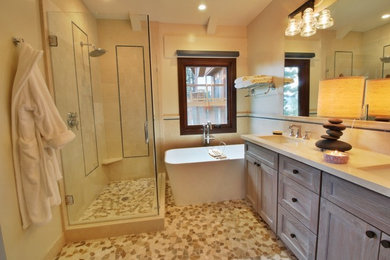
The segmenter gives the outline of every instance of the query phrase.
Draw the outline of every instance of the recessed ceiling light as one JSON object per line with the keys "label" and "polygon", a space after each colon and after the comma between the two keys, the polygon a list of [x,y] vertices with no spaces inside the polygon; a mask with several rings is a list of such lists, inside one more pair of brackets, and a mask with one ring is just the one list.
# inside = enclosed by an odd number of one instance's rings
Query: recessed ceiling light
{"label": "recessed ceiling light", "polygon": [[383,14],[381,18],[383,19],[387,19],[390,18],[390,14],[384,14],[384,16]]}
{"label": "recessed ceiling light", "polygon": [[205,4],[201,4],[198,6],[198,10],[202,11],[205,10],[207,9],[205,8],[207,8]]}

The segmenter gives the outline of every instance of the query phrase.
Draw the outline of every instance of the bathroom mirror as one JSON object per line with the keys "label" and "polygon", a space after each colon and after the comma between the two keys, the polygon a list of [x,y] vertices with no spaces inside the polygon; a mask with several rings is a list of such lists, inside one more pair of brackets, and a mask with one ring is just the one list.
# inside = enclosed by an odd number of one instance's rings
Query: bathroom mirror
{"label": "bathroom mirror", "polygon": [[[285,53],[293,54],[292,61],[305,60],[309,63],[309,74],[304,81],[309,82],[309,93],[305,100],[298,101],[300,88],[296,82],[285,86],[284,97],[284,116],[308,116],[315,117],[317,113],[318,85],[320,80],[343,76],[363,76],[369,79],[374,79],[390,77],[390,63],[382,62],[381,57],[390,55],[390,18],[383,19],[381,15],[390,14],[390,0],[374,0],[370,1],[360,0],[338,0],[328,8],[334,20],[334,26],[324,30],[317,30],[316,34],[310,37],[292,36],[294,37],[285,36]],[[298,68],[295,73],[294,67],[286,64],[291,64],[290,56],[285,63],[285,76],[298,78]],[[311,58],[298,58],[303,53],[315,55]],[[302,106],[302,101],[308,108],[302,112],[297,108]]]}

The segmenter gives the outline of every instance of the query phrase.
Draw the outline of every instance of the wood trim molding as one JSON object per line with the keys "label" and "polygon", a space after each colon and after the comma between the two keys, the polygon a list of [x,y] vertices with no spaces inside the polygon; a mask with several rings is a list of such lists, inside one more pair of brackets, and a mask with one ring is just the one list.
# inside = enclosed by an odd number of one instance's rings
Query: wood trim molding
{"label": "wood trim molding", "polygon": [[225,58],[212,58],[208,59],[202,58],[178,58],[178,68],[179,104],[180,126],[180,135],[200,134],[202,133],[202,129],[201,125],[189,126],[187,120],[186,74],[186,66],[218,66],[227,67],[227,81],[228,85],[227,106],[227,124],[216,126],[211,130],[211,133],[233,133],[237,131],[236,120],[236,90],[234,87],[234,81],[236,77],[236,59],[234,58],[229,59]]}

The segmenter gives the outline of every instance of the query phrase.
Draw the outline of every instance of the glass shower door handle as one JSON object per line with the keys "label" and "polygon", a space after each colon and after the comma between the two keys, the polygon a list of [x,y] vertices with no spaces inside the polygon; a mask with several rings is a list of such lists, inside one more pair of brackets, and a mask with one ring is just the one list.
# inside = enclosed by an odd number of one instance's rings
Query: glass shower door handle
{"label": "glass shower door handle", "polygon": [[146,142],[144,143],[149,144],[149,139],[148,126],[148,122],[145,122],[144,125],[145,141]]}

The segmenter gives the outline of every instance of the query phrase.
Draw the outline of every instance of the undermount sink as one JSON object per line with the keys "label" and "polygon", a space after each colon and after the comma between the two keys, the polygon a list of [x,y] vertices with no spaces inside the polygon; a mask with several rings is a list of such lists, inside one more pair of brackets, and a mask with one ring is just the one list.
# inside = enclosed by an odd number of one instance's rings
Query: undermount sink
{"label": "undermount sink", "polygon": [[302,143],[306,140],[304,140],[300,138],[289,137],[280,135],[270,135],[268,136],[258,136],[258,137],[267,141],[268,141],[279,144],[297,144]]}

